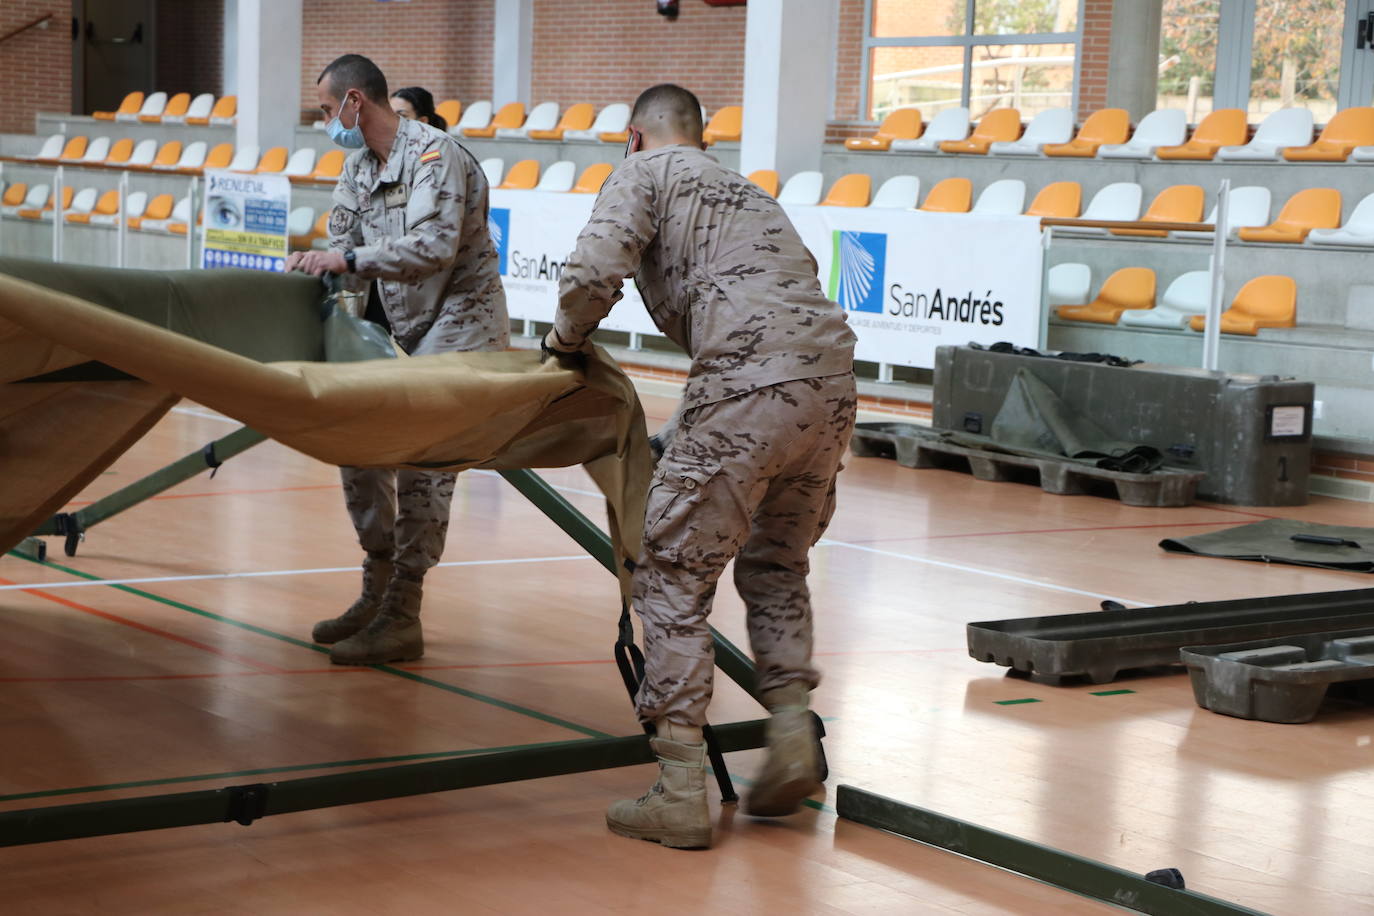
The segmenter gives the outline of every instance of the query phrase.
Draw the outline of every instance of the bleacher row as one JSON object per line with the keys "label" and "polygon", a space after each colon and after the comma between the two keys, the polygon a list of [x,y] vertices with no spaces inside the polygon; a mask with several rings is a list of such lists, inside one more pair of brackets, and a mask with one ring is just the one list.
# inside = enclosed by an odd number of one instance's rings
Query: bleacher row
{"label": "bleacher row", "polygon": [[[1111,273],[1091,300],[1091,269],[1084,263],[1062,263],[1049,268],[1045,293],[1055,316],[1061,320],[1141,328],[1204,331],[1213,275],[1207,270],[1188,271],[1176,277],[1156,300],[1156,271],[1143,267],[1124,268]],[[1260,328],[1283,328],[1296,326],[1297,286],[1291,276],[1265,275],[1246,281],[1221,316],[1221,333],[1255,336]]]}
{"label": "bleacher row", "polygon": [[873,136],[846,140],[849,150],[962,155],[1029,156],[1141,160],[1262,162],[1284,160],[1296,162],[1374,162],[1374,107],[1352,107],[1337,112],[1313,140],[1314,120],[1309,109],[1285,108],[1271,113],[1252,132],[1244,109],[1220,109],[1207,114],[1189,137],[1186,115],[1181,109],[1159,109],[1144,116],[1133,132],[1129,114],[1125,109],[1102,109],[1089,115],[1075,133],[1073,112],[1066,108],[1045,109],[1024,126],[1016,108],[994,108],[973,126],[968,108],[942,109],[927,125],[918,109],[905,107],[889,113]]}

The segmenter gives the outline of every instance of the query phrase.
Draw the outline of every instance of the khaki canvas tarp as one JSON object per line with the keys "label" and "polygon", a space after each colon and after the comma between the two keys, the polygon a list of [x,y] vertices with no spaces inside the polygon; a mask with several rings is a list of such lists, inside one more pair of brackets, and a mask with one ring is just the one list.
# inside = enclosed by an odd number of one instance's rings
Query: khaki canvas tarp
{"label": "khaki canvas tarp", "polygon": [[[330,464],[460,470],[563,467],[583,463],[608,499],[610,530],[622,559],[634,559],[642,533],[643,503],[651,466],[643,416],[632,384],[605,353],[597,349],[583,374],[540,363],[534,352],[460,353],[358,363],[320,363],[319,281],[235,271],[167,273],[76,268],[0,259],[0,504],[0,550],[9,550],[138,439],[180,396],[195,400],[297,450]],[[110,380],[108,366],[134,378]]]}

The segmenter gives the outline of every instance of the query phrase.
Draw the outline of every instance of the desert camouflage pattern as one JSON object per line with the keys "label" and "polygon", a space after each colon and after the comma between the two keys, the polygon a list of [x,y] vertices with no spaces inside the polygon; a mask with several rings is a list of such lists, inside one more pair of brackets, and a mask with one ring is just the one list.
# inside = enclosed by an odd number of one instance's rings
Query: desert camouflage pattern
{"label": "desert camouflage pattern", "polygon": [[509,324],[496,249],[488,229],[488,186],[484,174],[471,154],[450,136],[416,120],[401,119],[391,151],[384,167],[367,147],[350,154],[334,191],[329,228],[331,248],[356,251],[356,274],[343,277],[347,289],[364,293],[374,278],[396,341],[406,352],[416,355],[456,351],[504,349],[509,345]]}
{"label": "desert camouflage pattern", "polygon": [[682,405],[688,409],[778,383],[851,372],[855,337],[841,308],[823,295],[814,262],[776,199],[697,148],[672,146],[628,156],[607,181],[562,273],[555,329],[566,344],[579,343],[591,334],[621,296],[622,279],[632,275],[656,326],[693,358]]}
{"label": "desert camouflage pattern", "polygon": [[419,580],[442,556],[449,524],[450,508],[456,477],[455,473],[344,467],[341,471],[346,506],[364,551],[376,559],[395,562],[396,574]]}
{"label": "desert camouflage pattern", "polygon": [[812,665],[812,613],[808,588],[809,552],[826,528],[834,511],[836,478],[853,429],[857,402],[852,370],[836,375],[783,382],[681,412],[676,432],[656,468],[647,500],[645,542],[635,573],[633,601],[643,623],[647,674],[635,702],[642,721],[666,719],[684,725],[704,725],[712,691],[714,664],[708,617],[719,577],[733,556],[735,586],[746,606],[748,631],[761,691],[798,681],[814,688],[820,677]]}

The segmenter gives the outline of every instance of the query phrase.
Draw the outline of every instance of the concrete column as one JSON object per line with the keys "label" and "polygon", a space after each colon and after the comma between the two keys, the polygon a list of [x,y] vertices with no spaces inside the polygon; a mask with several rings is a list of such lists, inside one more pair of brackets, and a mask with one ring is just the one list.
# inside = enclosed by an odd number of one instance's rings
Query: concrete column
{"label": "concrete column", "polygon": [[776,169],[784,180],[800,170],[819,170],[832,89],[826,62],[833,56],[835,41],[835,0],[750,0],[747,7],[744,85],[744,125],[741,144],[740,171],[746,174],[758,169]]}
{"label": "concrete column", "polygon": [[[238,100],[236,146],[253,144],[265,149],[277,145],[295,149],[294,135],[302,107],[300,63],[302,59],[302,0],[237,0],[236,76]],[[307,101],[313,108],[314,98]]]}
{"label": "concrete column", "polygon": [[1163,0],[1113,0],[1107,97],[1108,107],[1125,108],[1136,122],[1155,108],[1158,88],[1158,63]]}
{"label": "concrete column", "polygon": [[238,39],[238,0],[223,0],[223,42],[221,95],[233,95],[237,93]]}
{"label": "concrete column", "polygon": [[496,108],[512,102],[522,102],[531,107],[537,101],[530,97],[533,24],[533,0],[500,0],[496,3],[493,39],[493,103]]}

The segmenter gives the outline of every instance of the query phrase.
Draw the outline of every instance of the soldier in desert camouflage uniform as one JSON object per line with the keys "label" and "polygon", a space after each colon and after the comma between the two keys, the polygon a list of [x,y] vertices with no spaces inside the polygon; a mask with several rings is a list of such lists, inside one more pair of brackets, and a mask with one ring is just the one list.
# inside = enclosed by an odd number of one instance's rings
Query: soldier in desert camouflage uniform
{"label": "soldier in desert camouflage uniform", "polygon": [[709,845],[710,829],[705,792],[703,726],[712,690],[713,654],[707,619],[719,576],[734,556],[736,588],[746,604],[748,629],[763,698],[770,709],[769,757],[745,805],[752,815],[787,815],[818,786],[819,767],[807,701],[819,675],[811,665],[811,611],[806,581],[809,552],[833,513],[835,480],[854,422],[853,334],[841,309],[822,294],[813,260],[776,200],[702,151],[700,108],[694,95],[676,86],[658,86],[640,96],[631,119],[631,153],[607,181],[563,271],[556,323],[543,344],[555,356],[578,350],[620,297],[621,280],[632,273],[656,326],[693,358],[674,434],[664,445],[647,500],[644,547],[635,572],[633,601],[645,627],[646,677],[635,701],[642,720],[656,724],[660,779],[644,798],[612,804],[607,823],[617,833],[683,847]]}
{"label": "soldier in desert camouflage uniform", "polygon": [[[398,118],[390,108],[385,79],[372,62],[355,54],[331,62],[318,81],[320,103],[336,142],[358,150],[348,158],[336,188],[330,222],[330,250],[293,255],[288,267],[313,273],[336,272],[349,290],[368,292],[367,317],[389,330],[401,348],[411,355],[507,348],[509,327],[496,250],[488,231],[488,185],[475,158],[449,136],[418,121]],[[346,505],[365,553],[362,594],[342,616],[317,623],[312,634],[316,642],[332,644],[331,661],[347,664],[373,664],[418,658],[424,651],[419,619],[422,577],[440,558],[445,542],[455,478],[454,474],[406,470],[342,468]]]}

